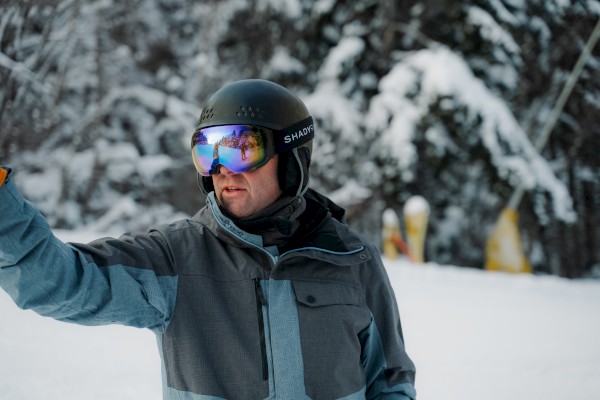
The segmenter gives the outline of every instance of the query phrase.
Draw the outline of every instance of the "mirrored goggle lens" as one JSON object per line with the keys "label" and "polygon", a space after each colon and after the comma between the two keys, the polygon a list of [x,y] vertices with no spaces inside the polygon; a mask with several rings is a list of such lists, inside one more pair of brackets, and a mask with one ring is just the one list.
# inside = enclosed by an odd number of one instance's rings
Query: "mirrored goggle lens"
{"label": "mirrored goggle lens", "polygon": [[268,129],[244,125],[227,125],[201,129],[195,132],[192,139],[192,155],[195,166],[199,173],[204,176],[209,176],[217,172],[217,165],[222,165],[231,171],[237,173],[250,171],[258,168],[265,164],[273,154],[269,153],[266,133]]}

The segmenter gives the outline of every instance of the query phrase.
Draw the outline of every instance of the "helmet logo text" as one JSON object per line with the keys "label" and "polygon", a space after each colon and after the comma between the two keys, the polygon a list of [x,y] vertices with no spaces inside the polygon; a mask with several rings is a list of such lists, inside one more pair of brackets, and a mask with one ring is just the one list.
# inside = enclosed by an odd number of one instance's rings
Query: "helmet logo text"
{"label": "helmet logo text", "polygon": [[312,124],[310,125],[284,137],[284,143],[288,144],[300,139],[303,137],[308,135],[314,132],[314,125]]}

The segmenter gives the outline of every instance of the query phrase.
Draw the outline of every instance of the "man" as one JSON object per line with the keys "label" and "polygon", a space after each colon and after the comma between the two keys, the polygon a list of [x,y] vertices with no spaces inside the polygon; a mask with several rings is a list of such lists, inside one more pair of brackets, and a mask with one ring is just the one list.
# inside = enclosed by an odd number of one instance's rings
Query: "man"
{"label": "man", "polygon": [[[342,223],[343,210],[313,190],[307,189],[314,124],[302,100],[283,87],[265,80],[243,80],[225,86],[208,99],[192,139],[192,153],[201,188],[207,193],[207,205],[192,218],[135,235],[101,239],[88,244],[64,244],[57,240],[38,211],[21,196],[5,171],[0,192],[0,284],[19,306],[59,320],[91,325],[117,323],[150,329],[157,334],[162,363],[164,399],[414,399],[414,365],[405,352],[398,311],[392,290],[377,250]],[[249,143],[242,159],[239,143]]]}

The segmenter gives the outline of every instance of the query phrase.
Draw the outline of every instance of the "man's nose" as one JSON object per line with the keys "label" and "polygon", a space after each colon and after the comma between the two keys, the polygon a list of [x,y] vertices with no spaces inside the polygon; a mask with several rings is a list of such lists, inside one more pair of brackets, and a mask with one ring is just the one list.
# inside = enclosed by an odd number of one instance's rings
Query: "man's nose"
{"label": "man's nose", "polygon": [[228,168],[221,164],[220,163],[218,167],[219,169],[219,173],[225,175],[231,175],[236,174],[236,173],[228,169]]}

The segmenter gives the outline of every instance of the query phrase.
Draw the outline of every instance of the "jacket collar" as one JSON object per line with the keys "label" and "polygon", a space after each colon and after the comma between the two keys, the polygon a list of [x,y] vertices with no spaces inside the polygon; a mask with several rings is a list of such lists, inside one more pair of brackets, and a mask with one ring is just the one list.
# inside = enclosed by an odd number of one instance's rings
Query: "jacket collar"
{"label": "jacket collar", "polygon": [[[306,202],[306,208],[298,218],[300,227],[289,241],[278,250],[281,254],[298,250],[305,250],[311,253],[318,252],[324,252],[331,255],[352,254],[360,252],[365,246],[363,240],[352,232],[344,222],[344,209],[338,206],[325,196],[309,188],[304,198]],[[233,243],[237,245],[244,244],[265,249],[263,238],[259,235],[248,232],[240,227],[228,216],[223,213],[218,204],[214,192],[210,192],[207,197],[207,206],[201,209],[192,219],[208,228],[216,236],[229,243]]]}

